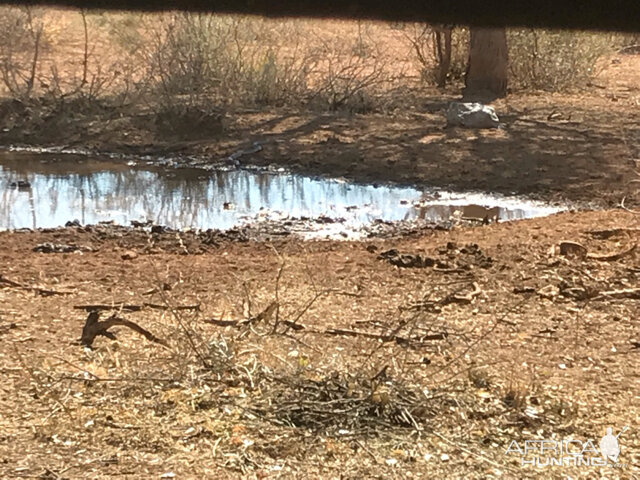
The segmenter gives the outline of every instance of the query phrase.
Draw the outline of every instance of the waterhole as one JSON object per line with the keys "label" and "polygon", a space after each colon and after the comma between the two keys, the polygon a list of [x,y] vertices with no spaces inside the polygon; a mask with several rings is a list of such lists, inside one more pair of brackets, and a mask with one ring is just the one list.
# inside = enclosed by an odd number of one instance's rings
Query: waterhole
{"label": "waterhole", "polygon": [[457,218],[481,221],[506,221],[548,215],[561,208],[515,197],[507,197],[485,193],[456,193],[434,189],[422,189],[396,186],[356,184],[334,179],[315,178],[279,171],[236,169],[210,171],[192,168],[160,167],[153,161],[131,161],[100,159],[85,155],[19,152],[2,152],[0,156],[0,229],[43,228],[58,227],[77,219],[82,225],[109,221],[126,226],[133,221],[145,221],[177,229],[228,229],[252,222],[306,220],[313,224],[313,236],[330,236],[355,237],[360,229],[374,222],[411,221],[421,219],[434,222],[447,222]]}

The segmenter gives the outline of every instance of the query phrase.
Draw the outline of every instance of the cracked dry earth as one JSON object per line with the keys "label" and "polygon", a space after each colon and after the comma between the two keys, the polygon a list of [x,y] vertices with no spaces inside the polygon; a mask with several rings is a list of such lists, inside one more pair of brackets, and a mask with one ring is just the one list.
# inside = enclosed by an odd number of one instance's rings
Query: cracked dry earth
{"label": "cracked dry earth", "polygon": [[[632,478],[640,474],[639,395],[640,333],[638,322],[640,259],[634,246],[640,239],[640,217],[624,210],[559,214],[545,218],[421,233],[403,238],[353,242],[283,240],[275,242],[233,241],[205,242],[195,235],[100,227],[0,233],[0,476],[6,478],[352,478]],[[592,439],[596,447],[608,427],[620,433],[620,467],[522,467],[519,455],[505,452],[511,442],[529,439]],[[98,336],[90,349],[79,344],[89,305],[100,305],[103,320],[112,314],[138,324],[168,345],[156,343],[121,325],[110,330],[116,339]],[[34,252],[44,242],[81,247],[76,253]]]}

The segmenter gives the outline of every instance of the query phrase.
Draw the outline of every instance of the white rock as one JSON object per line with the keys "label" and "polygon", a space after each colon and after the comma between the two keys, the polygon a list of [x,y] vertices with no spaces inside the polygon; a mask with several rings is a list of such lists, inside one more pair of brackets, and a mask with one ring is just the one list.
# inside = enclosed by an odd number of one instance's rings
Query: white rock
{"label": "white rock", "polygon": [[460,126],[468,128],[499,128],[499,119],[493,107],[488,106],[478,103],[451,102],[447,111],[446,116],[448,126]]}

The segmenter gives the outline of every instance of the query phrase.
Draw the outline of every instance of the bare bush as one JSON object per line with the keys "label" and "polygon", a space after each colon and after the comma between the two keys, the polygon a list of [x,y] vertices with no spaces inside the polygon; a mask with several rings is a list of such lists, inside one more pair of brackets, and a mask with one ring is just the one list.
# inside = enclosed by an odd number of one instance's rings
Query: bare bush
{"label": "bare bush", "polygon": [[52,10],[27,7],[19,8],[3,7],[0,19],[0,76],[5,92],[14,98],[22,100],[29,98],[44,98],[59,103],[72,99],[85,106],[124,94],[129,95],[134,89],[130,84],[135,72],[141,69],[134,64],[139,58],[129,55],[121,55],[119,51],[122,47],[115,42],[103,43],[104,36],[102,30],[108,22],[109,14],[84,11],[60,13]]}
{"label": "bare bush", "polygon": [[44,25],[39,12],[30,7],[14,8],[5,6],[0,17],[0,72],[4,86],[14,97],[25,98],[30,96],[34,88],[42,49],[46,41],[44,34]]}
{"label": "bare bush", "polygon": [[415,60],[418,62],[422,80],[443,87],[450,81],[460,80],[465,74],[468,56],[468,48],[469,34],[467,28],[452,28],[448,26],[434,26],[426,24],[413,24],[405,36],[411,47]]}
{"label": "bare bush", "polygon": [[382,93],[396,87],[405,67],[388,61],[399,57],[386,51],[376,33],[388,27],[366,23],[335,22],[328,26],[316,21],[263,19],[251,17],[186,13],[141,14],[81,11],[74,13],[46,9],[36,15],[33,10],[12,8],[4,18],[4,39],[0,39],[1,73],[8,93],[16,99],[27,96],[48,97],[59,103],[75,97],[88,105],[98,100],[123,105],[142,101],[155,111],[179,111],[180,105],[199,110],[218,110],[235,106],[257,106],[312,105],[323,109],[365,112],[374,109]]}
{"label": "bare bush", "polygon": [[[535,89],[551,91],[559,91],[583,84],[596,73],[596,62],[601,56],[612,52],[614,48],[630,41],[628,35],[623,39],[620,35],[588,32],[557,31],[536,29],[509,29],[508,40],[510,67],[510,84],[518,89]],[[468,58],[469,31],[465,28],[454,28],[451,32],[450,47],[447,27],[424,24],[412,24],[409,29],[405,29],[405,36],[413,53],[413,57],[419,67],[422,80],[442,87],[449,81],[462,79],[465,75]]]}
{"label": "bare bush", "polygon": [[157,74],[161,88],[166,95],[175,95],[199,93],[206,93],[221,81],[224,74],[222,60],[232,26],[210,15],[182,13],[184,14],[175,14],[168,18],[160,17],[159,26],[152,33],[151,67]]}
{"label": "bare bush", "polygon": [[[276,47],[271,47],[264,52],[256,52],[248,58],[241,59],[237,66],[238,79],[233,83],[238,87],[233,98],[240,103],[247,103],[261,105],[274,105],[279,106],[298,103],[304,100],[308,93],[308,77],[315,67],[313,59],[299,49],[297,44],[288,55]],[[232,90],[230,84],[228,90]]]}
{"label": "bare bush", "polygon": [[148,56],[151,60],[150,68],[160,90],[165,97],[171,97],[176,95],[207,96],[219,103],[261,104],[278,105],[298,101],[306,89],[306,77],[312,65],[310,60],[296,47],[296,37],[287,38],[287,42],[273,42],[270,37],[274,33],[261,28],[260,21],[234,17],[199,14],[178,14],[163,19],[152,28],[152,37]]}
{"label": "bare bush", "polygon": [[[401,98],[406,104],[419,80],[442,87],[464,77],[468,58],[469,29],[409,23],[398,26],[368,22],[324,22],[316,20],[282,20],[196,13],[122,13],[5,7],[0,22],[0,81],[8,95],[18,99],[48,97],[59,103],[75,98],[85,106],[100,103],[121,106],[142,102],[157,112],[202,112],[207,119],[228,108],[264,106],[309,106],[331,111],[341,110],[356,113],[383,110]],[[617,35],[517,29],[509,31],[511,83],[515,88],[561,90],[583,82],[595,72],[596,59],[616,47],[636,40]]]}
{"label": "bare bush", "polygon": [[354,113],[365,113],[374,110],[376,90],[381,85],[383,78],[383,71],[380,64],[369,64],[360,57],[351,57],[345,60],[328,57],[324,66],[325,70],[316,88],[314,99],[316,103],[331,111],[344,110]]}
{"label": "bare bush", "polygon": [[385,87],[392,83],[393,79],[385,67],[385,57],[379,46],[370,40],[359,25],[357,37],[352,43],[323,41],[317,48],[314,55],[318,60],[317,69],[311,83],[311,94],[310,103],[315,106],[332,111],[340,110],[355,113],[368,113],[377,107],[377,101]]}
{"label": "bare bush", "polygon": [[510,83],[517,88],[526,89],[537,89],[551,91],[560,91],[584,83],[595,74],[597,60],[603,55],[612,52],[616,42],[612,35],[587,32],[557,31],[533,29],[512,29],[507,32],[508,39],[510,66]]}

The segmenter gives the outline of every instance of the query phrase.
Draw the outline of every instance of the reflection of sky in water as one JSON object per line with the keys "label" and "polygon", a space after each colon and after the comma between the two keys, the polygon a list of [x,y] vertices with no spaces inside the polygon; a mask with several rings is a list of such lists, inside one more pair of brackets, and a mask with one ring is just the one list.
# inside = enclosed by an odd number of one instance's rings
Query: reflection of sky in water
{"label": "reflection of sky in water", "polygon": [[[452,212],[451,204],[479,203],[488,206],[508,203],[508,199],[477,195],[454,197],[445,193],[438,199],[429,200],[428,195],[411,188],[359,185],[287,174],[272,174],[237,170],[212,173],[189,169],[164,170],[151,168],[144,170],[109,161],[95,161],[84,158],[56,155],[1,154],[0,159],[0,229],[61,226],[70,220],[78,219],[83,225],[112,220],[120,224],[128,224],[130,220],[152,220],[156,223],[173,227],[212,228],[226,229],[255,217],[266,215],[273,211],[293,217],[317,217],[321,215],[345,218],[347,225],[358,227],[377,219],[393,221],[420,217],[435,220],[448,219]],[[547,214],[554,210],[515,202],[511,215],[500,215],[503,219]],[[21,190],[9,187],[10,182],[28,180],[32,188]],[[417,201],[425,205],[422,210],[412,207]],[[225,203],[233,204],[232,209],[225,209]]]}

